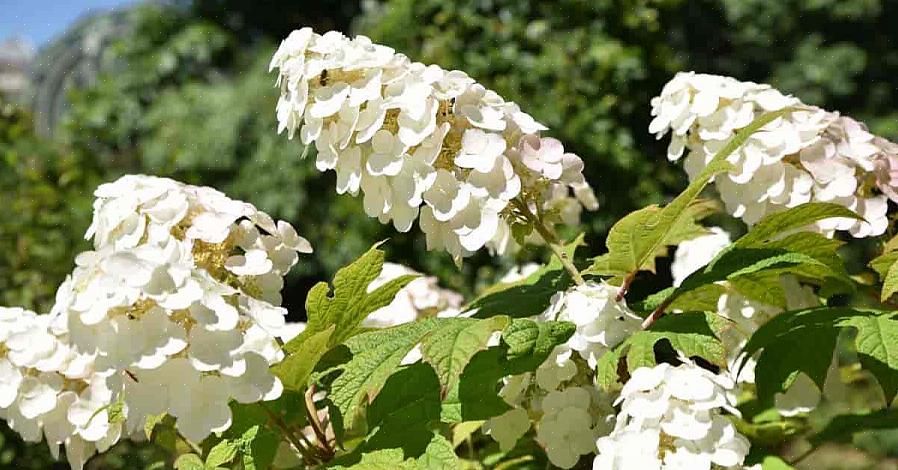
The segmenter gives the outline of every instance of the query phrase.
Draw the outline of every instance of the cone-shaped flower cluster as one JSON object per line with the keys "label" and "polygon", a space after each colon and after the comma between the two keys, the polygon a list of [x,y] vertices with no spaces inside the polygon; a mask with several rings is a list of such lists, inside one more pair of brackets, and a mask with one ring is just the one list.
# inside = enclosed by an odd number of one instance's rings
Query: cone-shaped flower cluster
{"label": "cone-shaped flower cluster", "polygon": [[690,73],[678,73],[652,102],[652,120],[648,130],[660,138],[670,131],[672,135],[668,151],[669,160],[679,160],[686,152],[685,167],[691,179],[696,177],[718,151],[740,130],[764,113],[789,109],[788,113],[766,125],[727,159],[734,167],[730,172],[716,177],[715,184],[728,211],[751,226],[767,214],[808,202],[831,202],[845,206],[863,217],[865,221],[850,219],[827,219],[817,224],[822,232],[829,234],[836,230],[848,230],[855,237],[880,236],[887,227],[887,198],[898,201],[898,146],[868,132],[864,126],[851,118],[801,103],[798,99],[783,94],[768,85],[744,82],[728,77]]}
{"label": "cone-shaped flower cluster", "polygon": [[509,223],[512,219],[511,201],[517,199],[534,211],[548,214],[546,222],[576,222],[581,203],[592,210],[596,205],[595,197],[582,175],[583,163],[578,156],[566,152],[558,140],[538,136],[546,127],[494,92],[478,84],[465,73],[409,61],[407,57],[362,36],[350,39],[335,31],[320,35],[305,27],[290,34],[272,58],[271,69],[278,68],[281,96],[277,106],[278,126],[292,137],[298,129],[303,144],[315,144],[319,171],[335,170],[337,193],[363,194],[365,213],[405,233],[417,218],[430,249],[445,249],[457,259],[471,254],[484,246],[503,253],[512,241]]}
{"label": "cone-shaped flower cluster", "polygon": [[708,470],[712,468],[740,468],[749,449],[749,441],[737,432],[734,425],[723,415],[724,410],[737,415],[732,394],[734,383],[729,377],[712,373],[684,359],[685,363],[676,367],[666,364],[660,364],[652,368],[643,367],[635,370],[623,388],[617,402],[621,407],[613,433],[597,440],[598,454],[594,461],[594,470],[641,469],[652,470],[673,469]]}
{"label": "cone-shaped flower cluster", "polygon": [[279,307],[284,274],[297,262],[298,252],[311,252],[311,247],[287,222],[276,222],[250,204],[232,200],[210,188],[188,186],[168,179],[131,175],[97,188],[94,219],[88,232],[96,249],[78,255],[75,270],[59,289],[52,313],[44,317],[10,309],[3,312],[4,337],[0,339],[0,373],[4,375],[1,406],[10,424],[28,439],[39,440],[41,426],[52,448],[64,443],[75,468],[96,449],[103,450],[120,437],[142,430],[147,417],[166,412],[175,418],[178,431],[187,438],[198,443],[212,432],[226,429],[231,423],[229,400],[247,403],[278,398],[282,386],[267,368],[283,358],[275,339],[283,331],[286,311]]}

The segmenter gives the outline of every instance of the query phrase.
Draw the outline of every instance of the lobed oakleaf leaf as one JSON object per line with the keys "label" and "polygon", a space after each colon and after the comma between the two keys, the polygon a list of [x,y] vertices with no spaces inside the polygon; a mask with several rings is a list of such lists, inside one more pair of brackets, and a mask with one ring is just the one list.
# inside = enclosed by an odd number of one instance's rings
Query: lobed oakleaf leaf
{"label": "lobed oakleaf leaf", "polygon": [[402,276],[387,283],[372,292],[367,291],[369,284],[377,278],[382,270],[385,256],[378,243],[355,261],[337,272],[333,281],[333,293],[327,283],[321,282],[312,287],[308,294],[305,305],[308,320],[306,328],[302,333],[285,345],[285,349],[288,354],[297,350],[310,337],[333,326],[334,328],[328,342],[332,346],[342,343],[359,332],[361,323],[368,314],[390,303],[397,292],[414,279],[413,275]]}
{"label": "lobed oakleaf leaf", "polygon": [[418,470],[418,466],[415,460],[405,458],[401,449],[385,449],[363,454],[357,463],[346,465],[330,465],[326,468],[337,470]]}
{"label": "lobed oakleaf leaf", "polygon": [[878,273],[883,284],[880,299],[883,303],[898,291],[898,261],[898,235],[887,242],[883,249],[883,253],[879,256],[870,261],[869,266]]}
{"label": "lobed oakleaf leaf", "polygon": [[330,348],[330,339],[337,325],[331,326],[308,336],[300,344],[293,344],[293,350],[279,363],[271,367],[272,372],[280,379],[284,387],[290,390],[299,390],[305,387],[316,365],[321,358]]}
{"label": "lobed oakleaf leaf", "polygon": [[360,404],[364,398],[373,399],[389,378],[397,369],[405,356],[424,336],[438,327],[442,320],[457,320],[429,318],[424,320],[385,329],[370,331],[353,337],[345,343],[352,355],[350,361],[340,366],[342,373],[332,382],[329,398],[339,415],[331,418],[348,424],[352,423],[358,413]]}
{"label": "lobed oakleaf leaf", "polygon": [[174,463],[175,470],[207,470],[205,465],[201,457],[195,454],[183,454],[178,457]]}
{"label": "lobed oakleaf leaf", "polygon": [[485,349],[492,334],[503,329],[510,322],[507,316],[498,316],[485,319],[463,318],[429,318],[391,328],[363,333],[352,338],[345,343],[352,355],[348,362],[338,367],[342,372],[331,384],[330,399],[342,420],[350,424],[359,411],[359,406],[366,397],[370,400],[377,396],[387,379],[397,371],[403,358],[420,342],[423,358],[437,374],[439,388],[445,394],[457,386],[458,379],[472,357],[479,351]]}

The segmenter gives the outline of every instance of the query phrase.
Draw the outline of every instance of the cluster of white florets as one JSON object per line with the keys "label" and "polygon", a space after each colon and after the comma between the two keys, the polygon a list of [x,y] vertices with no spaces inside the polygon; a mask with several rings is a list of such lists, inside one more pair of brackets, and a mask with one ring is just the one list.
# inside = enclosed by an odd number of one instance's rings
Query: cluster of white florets
{"label": "cluster of white florets", "polygon": [[510,203],[514,198],[536,210],[569,220],[581,210],[577,198],[590,209],[596,207],[595,197],[582,175],[583,163],[578,156],[565,152],[559,141],[537,135],[547,128],[494,92],[486,89],[461,71],[447,71],[435,65],[426,66],[360,35],[351,40],[335,30],[320,36],[307,27],[291,33],[272,58],[271,69],[278,69],[281,94],[277,107],[279,129],[292,137],[298,129],[303,143],[317,148],[316,166],[320,171],[333,170],[337,173],[337,193],[364,194],[365,213],[404,232],[409,230],[417,217],[430,249],[445,249],[458,259],[486,246],[503,253],[512,241],[509,227]]}
{"label": "cluster of white florets", "polygon": [[422,318],[434,316],[457,316],[464,299],[462,295],[454,291],[440,287],[437,278],[432,276],[422,276],[416,271],[402,265],[388,262],[383,265],[380,275],[368,285],[367,291],[372,292],[383,285],[402,276],[411,275],[421,276],[410,282],[398,292],[391,303],[369,314],[363,321],[363,326],[370,327],[384,328],[414,321]]}
{"label": "cluster of white florets", "polygon": [[[102,450],[124,433],[128,435],[142,429],[147,418],[165,412],[174,417],[180,434],[197,443],[213,432],[225,430],[231,423],[229,400],[246,403],[277,398],[283,387],[268,367],[283,357],[275,339],[283,333],[286,311],[279,306],[284,274],[297,262],[298,252],[311,252],[311,247],[287,222],[276,222],[250,204],[232,200],[210,188],[190,186],[162,178],[129,175],[97,189],[94,218],[87,237],[93,237],[95,250],[78,255],[75,269],[59,289],[51,315],[7,314],[13,332],[2,349],[9,364],[32,371],[18,388],[20,406],[5,411],[12,424],[20,416],[40,418],[27,402],[40,391],[40,413],[50,413],[60,405],[68,421],[68,435],[46,433],[52,447],[75,436],[90,448],[68,453],[90,455],[95,447]],[[27,438],[34,438],[33,428],[44,422],[39,419],[27,428],[14,424]],[[122,419],[110,422],[106,413],[116,406]]]}
{"label": "cluster of white florets", "polygon": [[[755,384],[754,370],[756,363],[753,357],[745,358],[742,349],[752,334],[771,319],[783,312],[782,308],[770,305],[745,297],[725,282],[719,282],[726,289],[718,300],[717,313],[732,323],[720,333],[720,338],[729,354],[728,362],[736,375],[736,380],[739,385]],[[704,266],[731,244],[730,235],[720,227],[710,227],[709,233],[681,243],[677,248],[671,268],[675,286],[679,285],[687,277]],[[801,373],[785,393],[775,394],[775,407],[783,416],[792,416],[810,411],[816,407],[820,400],[820,391],[808,376]],[[800,284],[796,277],[784,274],[780,279],[780,284],[786,296],[787,310],[794,310],[819,306],[819,300],[811,287]]]}
{"label": "cluster of white florets", "polygon": [[827,219],[816,224],[823,233],[847,229],[854,237],[880,236],[886,229],[887,196],[897,201],[898,146],[868,132],[863,125],[850,118],[802,103],[794,97],[785,95],[768,85],[744,82],[728,77],[690,73],[678,73],[652,101],[652,121],[648,130],[660,138],[670,131],[672,135],[667,157],[673,161],[680,159],[686,151],[685,168],[691,179],[695,178],[719,150],[740,130],[764,113],[789,109],[785,114],[766,125],[726,159],[735,167],[730,172],[715,177],[716,187],[729,212],[752,226],[766,214],[809,202],[830,202],[840,204],[862,216],[866,220],[842,219]]}
{"label": "cluster of white florets", "polygon": [[500,396],[514,408],[503,414],[485,421],[484,431],[498,442],[502,451],[508,451],[528,432],[532,423],[536,430],[534,438],[545,451],[551,463],[559,468],[573,468],[581,457],[595,452],[595,439],[612,431],[614,411],[611,405],[611,398],[593,385],[585,368],[578,371],[577,361],[572,360],[560,361],[554,354],[535,372],[507,378]]}
{"label": "cluster of white florets", "polygon": [[594,470],[655,469],[675,469],[708,470],[712,468],[740,468],[749,449],[750,442],[739,433],[724,413],[739,414],[734,407],[733,380],[725,375],[716,375],[684,359],[684,364],[675,367],[668,364],[660,364],[652,368],[643,367],[635,370],[623,388],[617,401],[621,410],[616,419],[615,429],[612,433],[597,440],[598,453],[594,461]]}
{"label": "cluster of white florets", "polygon": [[17,308],[0,308],[0,417],[27,442],[38,442],[45,436],[52,455],[58,458],[60,445],[65,445],[67,458],[73,468],[81,468],[86,460],[98,450],[103,451],[119,440],[121,426],[109,421],[105,410],[92,419],[94,412],[91,399],[102,392],[102,382],[93,378],[93,357],[78,353],[67,344],[65,336],[54,335],[50,323],[52,317]]}
{"label": "cluster of white florets", "polygon": [[566,344],[558,348],[556,357],[559,362],[565,362],[574,351],[585,360],[591,368],[595,368],[599,357],[609,350],[615,347],[632,334],[640,329],[641,319],[626,305],[626,301],[620,295],[620,288],[603,282],[590,282],[583,285],[578,285],[564,292],[558,292],[552,297],[550,306],[538,318],[544,321],[570,321],[576,326],[576,330]]}

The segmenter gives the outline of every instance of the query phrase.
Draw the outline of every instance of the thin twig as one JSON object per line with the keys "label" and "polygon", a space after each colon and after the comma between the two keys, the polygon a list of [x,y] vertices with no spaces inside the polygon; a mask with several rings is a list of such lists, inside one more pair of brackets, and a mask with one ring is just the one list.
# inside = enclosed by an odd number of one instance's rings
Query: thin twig
{"label": "thin twig", "polygon": [[672,303],[674,297],[669,296],[643,321],[641,326],[643,330],[647,329],[653,325],[664,313],[665,309]]}
{"label": "thin twig", "polygon": [[295,448],[301,453],[308,464],[315,464],[320,461],[320,457],[314,453],[311,449],[306,447],[301,440],[297,438],[297,435],[293,433],[280,417],[267,407],[264,403],[260,403],[261,408],[264,410],[271,420],[280,430],[283,437]]}
{"label": "thin twig", "polygon": [[628,291],[630,286],[635,278],[636,273],[635,271],[626,275],[623,280],[618,293],[616,297],[616,301],[619,302],[623,300]]}
{"label": "thin twig", "polygon": [[516,199],[514,201],[515,205],[521,212],[527,220],[531,222],[536,230],[547,244],[577,285],[584,285],[585,281],[579,271],[567,255],[561,248],[562,244],[544,223],[542,219],[532,213],[526,203],[520,200]]}
{"label": "thin twig", "polygon": [[305,394],[305,406],[309,421],[316,436],[323,450],[329,455],[333,455],[333,450],[329,445],[326,435],[325,429],[322,425],[317,412],[317,408],[314,403],[315,385],[310,385]]}

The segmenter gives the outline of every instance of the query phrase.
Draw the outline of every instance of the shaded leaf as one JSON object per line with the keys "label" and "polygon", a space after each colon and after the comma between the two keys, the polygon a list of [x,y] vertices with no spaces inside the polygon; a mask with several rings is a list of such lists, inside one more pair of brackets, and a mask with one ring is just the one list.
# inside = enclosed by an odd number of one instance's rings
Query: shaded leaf
{"label": "shaded leaf", "polygon": [[898,391],[898,321],[893,318],[896,313],[844,307],[822,307],[783,313],[771,320],[756,331],[743,349],[750,356],[761,350],[755,369],[757,391],[760,404],[771,405],[774,394],[784,392],[794,381],[799,373],[806,373],[822,390],[832,354],[842,329],[849,328],[856,330],[855,346],[862,366],[873,374],[882,388],[889,403]]}
{"label": "shaded leaf", "polygon": [[841,205],[832,203],[814,202],[804,204],[779,212],[769,214],[756,224],[742,237],[733,243],[736,247],[751,247],[778,237],[789,231],[802,228],[819,221],[836,217],[863,220],[861,216]]}

